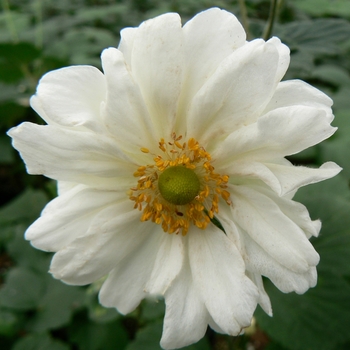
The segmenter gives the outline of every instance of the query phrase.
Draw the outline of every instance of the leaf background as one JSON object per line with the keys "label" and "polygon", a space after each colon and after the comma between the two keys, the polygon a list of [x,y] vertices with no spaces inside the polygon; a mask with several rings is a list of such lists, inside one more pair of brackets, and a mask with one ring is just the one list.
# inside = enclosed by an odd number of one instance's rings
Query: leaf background
{"label": "leaf background", "polygon": [[[0,16],[0,264],[0,348],[17,350],[46,349],[52,350],[85,349],[149,350],[158,349],[165,304],[161,301],[144,301],[136,311],[124,317],[114,310],[101,307],[97,301],[97,294],[101,281],[87,287],[72,287],[55,280],[47,273],[51,255],[34,249],[22,238],[26,227],[37,218],[45,204],[56,195],[55,183],[39,176],[28,176],[18,155],[12,148],[5,132],[22,121],[42,122],[29,107],[28,99],[34,92],[38,81],[45,72],[72,64],[90,64],[100,67],[99,55],[103,48],[118,45],[120,29],[127,26],[135,26],[144,20],[162,13],[172,11],[179,12],[185,21],[201,10],[214,6],[222,7],[241,17],[239,2],[235,0],[212,1],[208,0],[32,0],[3,0]],[[281,2],[273,34],[280,37],[291,49],[291,65],[285,79],[297,78],[305,80],[321,89],[334,99],[335,124],[340,129],[331,139],[290,159],[295,163],[315,166],[332,159],[345,169],[337,178],[301,189],[296,198],[307,206],[313,218],[321,218],[323,226],[320,236],[312,242],[322,258],[318,268],[319,278],[317,286],[303,295],[281,293],[266,279],[265,284],[272,301],[274,317],[270,318],[258,308],[255,315],[256,323],[242,336],[234,338],[208,331],[205,339],[185,349],[194,350],[246,349],[335,350],[350,349],[350,201],[349,190],[350,168],[350,0],[286,0]],[[261,36],[269,13],[269,0],[246,0],[252,38]]]}

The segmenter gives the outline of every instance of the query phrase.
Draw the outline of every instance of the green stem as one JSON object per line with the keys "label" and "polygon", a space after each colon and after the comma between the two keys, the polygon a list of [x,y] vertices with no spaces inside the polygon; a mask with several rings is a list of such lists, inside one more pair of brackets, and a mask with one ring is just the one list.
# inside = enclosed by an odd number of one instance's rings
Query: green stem
{"label": "green stem", "polygon": [[30,71],[27,64],[22,64],[21,63],[20,68],[22,72],[29,84],[30,89],[34,91],[35,91],[36,85],[37,87],[38,80]]}
{"label": "green stem", "polygon": [[14,23],[13,22],[13,21],[9,4],[8,0],[2,0],[2,4],[6,18],[8,28],[12,38],[13,43],[17,43],[19,40]]}
{"label": "green stem", "polygon": [[247,35],[247,40],[251,39],[251,37],[249,29],[249,23],[247,11],[245,0],[238,0],[239,4],[241,17],[243,28],[244,28]]}
{"label": "green stem", "polygon": [[37,26],[36,29],[36,46],[40,48],[44,47],[43,46],[43,27],[42,8],[42,0],[37,0],[35,5],[36,9]]}
{"label": "green stem", "polygon": [[271,2],[269,15],[268,22],[263,34],[263,38],[264,40],[268,40],[271,36],[272,35],[273,27],[276,17],[278,4],[278,0],[272,0]]}

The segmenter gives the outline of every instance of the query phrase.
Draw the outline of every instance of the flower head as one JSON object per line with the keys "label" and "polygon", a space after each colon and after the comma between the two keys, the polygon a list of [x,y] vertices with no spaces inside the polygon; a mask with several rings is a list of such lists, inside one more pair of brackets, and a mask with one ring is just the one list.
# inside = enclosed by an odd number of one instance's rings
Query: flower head
{"label": "flower head", "polygon": [[21,153],[30,174],[42,174],[58,181],[59,196],[47,205],[40,218],[27,229],[26,237],[38,249],[55,252],[51,265],[51,274],[67,283],[83,286],[108,275],[100,291],[100,303],[124,313],[132,312],[147,295],[164,295],[166,310],[161,346],[168,349],[181,347],[199,340],[204,334],[208,325],[219,332],[236,335],[249,325],[258,302],[267,313],[272,314],[270,302],[262,283],[262,276],[268,277],[281,291],[302,293],[316,284],[316,266],[320,258],[308,240],[319,233],[320,222],[311,220],[306,208],[291,199],[299,187],[335,176],[341,169],[331,161],[316,169],[293,166],[285,157],[299,152],[331,136],[337,130],[329,125],[333,118],[330,97],[300,80],[281,81],[289,64],[289,49],[277,39],[246,41],[245,31],[234,15],[214,7],[197,15],[183,26],[178,14],[170,13],[144,22],[137,28],[124,28],[119,49],[108,48],[102,52],[103,73],[92,66],[73,66],[48,73],[41,80],[30,104],[48,125],[25,123],[9,131],[15,148]]}

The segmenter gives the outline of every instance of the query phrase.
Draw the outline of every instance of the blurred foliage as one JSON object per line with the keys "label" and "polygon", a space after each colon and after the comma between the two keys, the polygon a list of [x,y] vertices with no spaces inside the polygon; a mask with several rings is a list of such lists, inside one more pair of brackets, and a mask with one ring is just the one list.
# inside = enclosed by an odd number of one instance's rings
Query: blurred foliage
{"label": "blurred foliage", "polygon": [[[48,272],[51,255],[34,249],[22,238],[26,227],[36,219],[45,205],[55,194],[55,183],[38,176],[28,176],[18,155],[11,147],[9,138],[4,134],[8,129],[24,120],[43,123],[29,107],[28,99],[34,92],[39,79],[47,71],[73,64],[90,64],[100,67],[99,53],[106,47],[118,45],[120,29],[129,26],[136,26],[142,21],[164,12],[177,11],[185,22],[196,13],[212,6],[222,7],[240,16],[240,6],[237,0],[32,0],[2,0],[0,18],[0,201],[0,348],[19,350],[66,350],[70,349],[87,350],[158,350],[164,312],[164,302],[145,301],[131,315],[123,316],[113,309],[105,309],[98,304],[97,295],[100,286],[99,282],[87,287],[68,286],[52,278]],[[234,338],[217,334],[210,330],[200,342],[186,348],[190,350],[231,349],[284,350],[334,350],[350,348],[350,263],[350,200],[349,191],[350,165],[348,153],[350,146],[350,0],[279,0],[278,15],[273,34],[277,36],[291,48],[291,65],[285,79],[299,78],[307,81],[329,94],[334,99],[335,125],[340,129],[331,139],[290,159],[297,164],[318,165],[327,160],[334,160],[345,169],[336,179],[301,189],[296,198],[306,204],[313,218],[322,218],[323,226],[320,237],[312,241],[321,256],[318,286],[303,295],[283,294],[266,280],[266,288],[271,298],[275,316],[271,319],[258,308],[256,315],[257,324],[247,330],[246,335]],[[261,37],[268,17],[270,1],[264,0],[245,0],[251,37]]]}

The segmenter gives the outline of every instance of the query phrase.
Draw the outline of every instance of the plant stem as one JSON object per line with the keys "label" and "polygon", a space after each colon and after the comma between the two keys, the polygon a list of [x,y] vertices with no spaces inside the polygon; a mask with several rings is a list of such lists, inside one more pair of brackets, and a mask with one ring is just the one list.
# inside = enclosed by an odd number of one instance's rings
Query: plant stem
{"label": "plant stem", "polygon": [[42,10],[43,12],[42,5],[42,0],[37,0],[35,4],[36,10],[36,17],[37,21],[36,30],[36,46],[40,48],[44,47],[43,46],[43,21]]}
{"label": "plant stem", "polygon": [[277,12],[278,0],[272,0],[271,2],[269,16],[268,21],[263,34],[263,38],[264,40],[268,40],[271,36],[272,35],[273,27],[276,17]]}
{"label": "plant stem", "polygon": [[238,0],[240,9],[241,18],[243,26],[247,35],[247,40],[251,39],[251,37],[249,29],[249,22],[247,12],[246,3],[245,5],[245,0]]}

